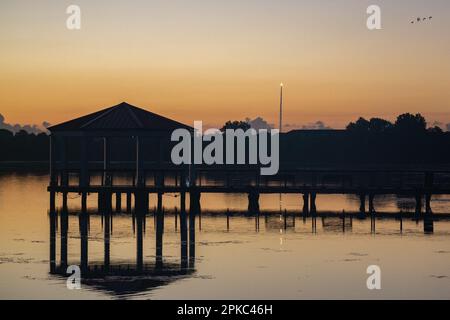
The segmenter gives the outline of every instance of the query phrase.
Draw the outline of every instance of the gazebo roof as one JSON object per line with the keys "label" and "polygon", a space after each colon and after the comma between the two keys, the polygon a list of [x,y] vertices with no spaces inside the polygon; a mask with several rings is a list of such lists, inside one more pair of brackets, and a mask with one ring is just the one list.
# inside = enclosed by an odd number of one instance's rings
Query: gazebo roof
{"label": "gazebo roof", "polygon": [[179,122],[131,105],[125,102],[93,113],[47,128],[51,132],[78,131],[155,131],[159,132],[166,131],[172,131],[181,128],[192,130],[192,128]]}

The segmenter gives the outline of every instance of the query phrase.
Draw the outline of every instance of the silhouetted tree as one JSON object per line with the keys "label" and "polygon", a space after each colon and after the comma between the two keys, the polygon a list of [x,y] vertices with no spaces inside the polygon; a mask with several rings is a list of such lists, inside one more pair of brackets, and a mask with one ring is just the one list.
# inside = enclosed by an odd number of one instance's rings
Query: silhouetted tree
{"label": "silhouetted tree", "polygon": [[426,133],[426,121],[424,117],[420,114],[412,115],[414,114],[407,113],[399,115],[395,123],[395,128],[397,132],[409,134]]}
{"label": "silhouetted tree", "polygon": [[369,131],[369,127],[370,123],[369,121],[361,117],[355,122],[356,123],[352,122],[348,125],[346,129],[351,132],[354,133],[365,133]]}
{"label": "silhouetted tree", "polygon": [[379,118],[371,118],[369,124],[369,131],[372,133],[380,133],[387,132],[393,128],[393,124],[390,122],[386,120]]}
{"label": "silhouetted tree", "polygon": [[0,129],[0,137],[13,137],[13,133],[11,131],[4,129]]}
{"label": "silhouetted tree", "polygon": [[427,129],[428,132],[432,134],[443,134],[444,131],[438,126],[433,126],[435,127],[431,127]]}
{"label": "silhouetted tree", "polygon": [[32,134],[30,134],[26,131],[25,130],[21,130],[15,134],[17,135],[15,136],[20,137],[27,137]]}
{"label": "silhouetted tree", "polygon": [[227,121],[223,127],[221,129],[222,133],[223,132],[227,129],[231,129],[235,130],[237,129],[241,129],[245,131],[249,129],[251,127],[249,123],[245,121]]}

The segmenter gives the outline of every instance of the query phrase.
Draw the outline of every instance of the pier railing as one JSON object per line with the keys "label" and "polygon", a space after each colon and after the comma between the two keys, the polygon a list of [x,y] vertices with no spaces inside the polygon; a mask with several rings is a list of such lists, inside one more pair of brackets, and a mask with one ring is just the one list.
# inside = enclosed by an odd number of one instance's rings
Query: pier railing
{"label": "pier railing", "polygon": [[[281,170],[276,176],[261,176],[259,170],[252,167],[220,169],[216,168],[198,167],[190,169],[186,167],[180,168],[173,166],[158,166],[142,170],[141,187],[156,188],[154,187],[183,188],[194,186],[211,189],[217,188],[224,189],[247,188],[252,187],[277,190],[284,189],[307,188],[327,191],[327,189],[336,190],[341,189],[345,194],[347,190],[361,189],[409,191],[413,190],[434,191],[440,193],[447,193],[450,189],[450,172],[444,171],[394,170],[347,170],[325,169],[299,169]],[[81,170],[77,168],[68,168],[63,170],[59,170],[53,182],[49,185],[54,188],[73,187],[87,188],[92,187],[137,187],[136,170],[131,168],[112,168],[106,169],[98,168],[88,169],[86,180],[83,184]]]}
{"label": "pier railing", "polygon": [[143,166],[139,174],[141,180],[137,181],[136,171],[130,168],[109,166],[106,170],[94,166],[83,173],[79,168],[69,167],[58,171],[57,177],[52,179],[48,189],[51,196],[51,207],[55,207],[54,200],[56,193],[63,193],[63,206],[67,201],[67,193],[76,193],[81,195],[82,207],[86,207],[87,196],[93,193],[98,195],[100,210],[110,210],[112,195],[116,196],[116,205],[120,206],[121,194],[127,194],[127,211],[131,211],[131,197],[134,196],[135,207],[147,212],[149,205],[149,194],[153,193],[158,194],[158,198],[165,193],[180,193],[181,206],[185,206],[185,194],[189,193],[190,208],[200,208],[200,198],[202,193],[243,193],[248,195],[250,212],[259,212],[259,195],[271,193],[299,194],[303,199],[303,211],[307,213],[316,211],[316,195],[321,194],[352,194],[360,197],[360,212],[366,212],[366,201],[368,200],[368,212],[375,212],[374,197],[380,195],[398,195],[416,198],[416,211],[419,215],[425,205],[425,212],[431,213],[431,195],[450,194],[450,172],[445,171],[405,170],[349,170],[300,168],[296,169],[282,170],[275,176],[261,176],[257,167],[230,167],[224,168],[195,166],[195,168],[158,165],[153,167]]}

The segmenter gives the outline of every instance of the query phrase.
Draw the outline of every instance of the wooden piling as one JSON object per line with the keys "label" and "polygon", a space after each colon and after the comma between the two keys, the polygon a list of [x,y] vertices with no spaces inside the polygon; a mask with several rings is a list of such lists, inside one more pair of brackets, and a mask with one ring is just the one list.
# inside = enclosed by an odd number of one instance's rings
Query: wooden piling
{"label": "wooden piling", "polygon": [[416,220],[417,218],[418,220],[422,213],[422,195],[420,194],[416,194],[415,200],[416,198],[416,205],[415,210]]}
{"label": "wooden piling", "polygon": [[248,194],[248,210],[249,214],[257,214],[259,211],[259,194],[255,188],[251,188],[251,189]]}
{"label": "wooden piling", "polygon": [[67,208],[63,208],[61,212],[60,221],[60,243],[61,241],[60,250],[60,264],[61,268],[65,269],[67,266],[67,259],[68,255],[67,251],[68,239],[68,226],[69,228],[68,221],[68,215]]}
{"label": "wooden piling", "polygon": [[122,208],[121,207],[121,194],[120,192],[116,192],[115,196],[116,198],[116,212],[121,212]]}
{"label": "wooden piling", "polygon": [[55,210],[50,210],[49,216],[50,222],[50,254],[49,258],[50,264],[50,273],[54,273],[56,270],[56,223],[57,223]]}
{"label": "wooden piling", "polygon": [[372,194],[369,194],[369,212],[370,214],[374,214],[375,213],[374,200],[374,194],[370,193]]}
{"label": "wooden piling", "polygon": [[310,194],[310,213],[313,215],[315,215],[317,211],[316,206],[316,193],[314,192]]}
{"label": "wooden piling", "polygon": [[359,209],[361,214],[365,214],[366,212],[366,206],[365,204],[366,196],[363,192],[361,195],[360,193],[360,209]]}
{"label": "wooden piling", "polygon": [[309,211],[309,195],[308,193],[304,193],[303,196],[303,216],[306,217],[308,215]]}
{"label": "wooden piling", "polygon": [[425,198],[426,203],[426,207],[425,211],[427,215],[430,214],[432,214],[431,203],[431,199],[432,195],[429,193],[427,193]]}
{"label": "wooden piling", "polygon": [[63,210],[67,210],[68,208],[68,194],[67,192],[63,192],[62,202],[62,206]]}
{"label": "wooden piling", "polygon": [[131,192],[127,192],[126,195],[126,207],[127,213],[131,213],[132,209],[132,194]]}
{"label": "wooden piling", "polygon": [[86,212],[87,210],[87,194],[86,192],[82,192],[81,195],[81,208],[82,212]]}
{"label": "wooden piling", "polygon": [[[136,266],[138,271],[142,271],[143,269],[143,220],[145,217],[142,211],[137,211],[136,218]],[[138,196],[136,199],[139,198]]]}
{"label": "wooden piling", "polygon": [[111,224],[111,215],[109,214],[104,214],[104,219],[105,223],[104,230],[104,267],[105,271],[109,270],[110,262],[110,244]]}
{"label": "wooden piling", "polygon": [[50,194],[50,212],[55,212],[56,210],[56,193],[53,191],[51,191]]}
{"label": "wooden piling", "polygon": [[[183,269],[187,269],[188,265],[188,238],[187,221],[187,217],[185,208],[185,204],[181,206],[180,215],[180,227],[181,257],[181,268]],[[183,199],[182,202],[183,204]]]}

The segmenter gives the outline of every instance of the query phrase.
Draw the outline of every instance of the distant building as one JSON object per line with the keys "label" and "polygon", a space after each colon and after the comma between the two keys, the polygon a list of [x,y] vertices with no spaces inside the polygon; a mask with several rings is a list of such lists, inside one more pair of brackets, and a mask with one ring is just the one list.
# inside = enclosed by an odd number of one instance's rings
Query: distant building
{"label": "distant building", "polygon": [[347,134],[347,130],[343,129],[318,129],[320,130],[314,129],[299,129],[297,130],[293,130],[286,133],[287,136],[292,137],[332,137],[343,136]]}

